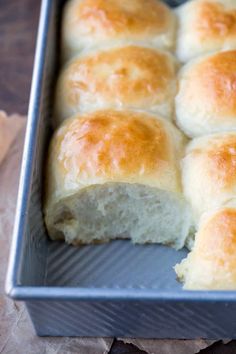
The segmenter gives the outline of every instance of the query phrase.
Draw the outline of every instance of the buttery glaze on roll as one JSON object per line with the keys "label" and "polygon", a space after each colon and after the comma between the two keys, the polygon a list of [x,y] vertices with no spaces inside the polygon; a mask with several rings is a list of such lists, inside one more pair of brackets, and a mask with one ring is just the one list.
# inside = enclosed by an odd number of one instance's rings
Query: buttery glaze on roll
{"label": "buttery glaze on roll", "polygon": [[183,186],[185,197],[193,207],[196,223],[202,214],[215,208],[223,205],[236,196],[236,132],[215,134],[195,139],[189,144],[186,150],[186,154],[182,162],[182,172]]}
{"label": "buttery glaze on roll", "polygon": [[197,56],[218,51],[236,49],[236,0],[194,0],[192,1],[188,1],[177,9],[177,14],[179,18],[179,31],[177,39],[177,55],[181,62],[185,62]]}
{"label": "buttery glaze on roll", "polygon": [[60,122],[78,112],[84,112],[107,108],[147,110],[157,112],[163,116],[169,118],[173,115],[173,111],[174,97],[176,93],[176,76],[177,64],[174,58],[167,52],[133,45],[129,45],[124,47],[107,48],[106,50],[92,52],[88,54],[74,58],[65,68],[62,72],[57,83],[56,96],[56,109],[55,116]]}
{"label": "buttery glaze on roll", "polygon": [[204,216],[202,220],[198,231],[193,249],[183,261],[175,266],[175,270],[179,279],[184,283],[184,288],[190,290],[236,290],[236,205],[235,201],[228,206],[226,206],[210,214]]}
{"label": "buttery glaze on roll", "polygon": [[176,98],[176,117],[178,126],[190,137],[195,137],[207,134],[227,131],[236,130],[236,51],[226,51],[192,61],[182,68],[179,75],[179,89]]}
{"label": "buttery glaze on roll", "polygon": [[49,235],[53,239],[65,239],[66,242],[74,244],[96,242],[103,242],[116,238],[131,238],[134,243],[154,242],[168,244],[178,249],[183,247],[190,225],[190,219],[189,210],[182,196],[179,166],[179,161],[183,154],[184,144],[184,137],[170,122],[152,115],[128,111],[121,111],[105,110],[83,115],[78,115],[66,120],[62,126],[55,133],[50,145],[47,175],[47,191],[45,207],[45,219]]}
{"label": "buttery glaze on roll", "polygon": [[154,48],[173,49],[175,38],[175,32],[176,22],[175,15],[167,5],[157,0],[82,0],[71,0],[66,3],[64,11],[62,30],[62,42],[64,58],[68,59],[83,49],[94,47],[100,49],[104,44],[118,42],[125,42],[133,41],[141,44],[154,46]]}

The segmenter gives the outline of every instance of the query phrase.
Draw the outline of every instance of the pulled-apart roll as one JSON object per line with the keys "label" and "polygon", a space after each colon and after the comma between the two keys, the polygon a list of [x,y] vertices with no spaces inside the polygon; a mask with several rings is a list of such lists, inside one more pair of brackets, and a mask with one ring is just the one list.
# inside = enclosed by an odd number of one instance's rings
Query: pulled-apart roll
{"label": "pulled-apart roll", "polygon": [[207,134],[233,130],[236,130],[236,51],[226,51],[202,58],[197,59],[187,64],[180,70],[179,79],[179,90],[176,99],[176,117],[178,126],[190,137],[195,137]]}
{"label": "pulled-apart roll", "polygon": [[231,199],[235,197],[236,193],[236,132],[215,134],[194,139],[187,147],[185,156],[182,163],[182,174],[184,193],[186,198],[193,207],[196,223],[198,223],[199,218],[203,213],[223,205]]}
{"label": "pulled-apart roll", "polygon": [[120,111],[106,110],[83,115],[78,115],[66,120],[53,136],[50,147],[47,174],[47,186],[45,206],[45,219],[49,235],[53,239],[65,239],[66,242],[74,244],[96,242],[103,242],[116,238],[130,238],[137,243],[154,242],[172,245],[178,249],[183,246],[189,230],[191,221],[188,209],[181,193],[181,186],[179,166],[179,161],[183,154],[184,144],[184,137],[170,122],[149,114],[126,111]]}
{"label": "pulled-apart roll", "polygon": [[71,0],[66,3],[63,15],[62,32],[62,39],[63,55],[66,60],[82,50],[93,47],[100,49],[104,44],[133,41],[142,45],[150,45],[156,48],[173,49],[175,40],[176,17],[170,8],[165,4],[157,0],[82,0]]}
{"label": "pulled-apart roll", "polygon": [[177,14],[179,18],[179,31],[177,39],[177,56],[183,63],[197,56],[209,53],[225,50],[236,49],[236,0],[191,0],[193,1],[188,1],[177,9]]}
{"label": "pulled-apart roll", "polygon": [[176,61],[170,53],[148,48],[133,45],[129,45],[124,47],[113,47],[93,52],[74,58],[65,68],[62,72],[57,83],[56,96],[56,109],[55,116],[60,122],[78,112],[86,112],[105,108],[150,110],[168,118],[172,117],[173,111],[174,97],[176,93],[176,78],[175,76],[177,68]]}
{"label": "pulled-apart roll", "polygon": [[204,216],[204,217],[200,224],[199,230],[196,236],[195,243],[193,249],[183,261],[175,266],[175,270],[179,279],[184,283],[184,288],[191,290],[231,290],[236,289],[236,202],[234,201],[228,206],[226,206],[210,214]]}

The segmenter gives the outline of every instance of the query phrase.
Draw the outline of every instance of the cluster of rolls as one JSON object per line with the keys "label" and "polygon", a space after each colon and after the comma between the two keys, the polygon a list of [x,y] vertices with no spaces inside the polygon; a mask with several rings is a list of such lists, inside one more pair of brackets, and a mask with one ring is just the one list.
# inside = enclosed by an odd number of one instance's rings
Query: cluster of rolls
{"label": "cluster of rolls", "polygon": [[193,248],[187,257],[179,264],[175,266],[176,273],[186,289],[236,289],[236,49],[236,0],[195,0],[188,2],[177,10],[180,21],[177,54],[181,61],[187,62],[180,70],[178,76],[178,92],[175,99],[176,121],[178,125],[188,137],[193,139],[187,145],[182,163],[182,183],[185,197],[192,207],[195,227],[197,231]]}
{"label": "cluster of rolls", "polygon": [[187,289],[236,289],[236,202],[233,197],[236,190],[236,71],[236,0],[191,0],[173,10],[164,3],[157,0],[68,0],[63,11],[62,36],[62,55],[63,65],[56,85],[54,117],[57,127],[50,145],[46,179],[45,220],[49,235],[53,240],[62,239],[71,244],[101,242],[117,238],[129,238],[136,243],[162,243],[180,249],[187,243],[195,228],[197,233],[193,248],[188,257],[175,267],[178,277],[183,280]]}

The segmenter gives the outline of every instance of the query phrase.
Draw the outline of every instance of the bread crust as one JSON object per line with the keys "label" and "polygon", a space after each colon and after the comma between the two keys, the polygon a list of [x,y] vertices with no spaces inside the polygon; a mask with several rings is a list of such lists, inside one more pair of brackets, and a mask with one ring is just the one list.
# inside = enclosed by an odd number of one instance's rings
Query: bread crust
{"label": "bread crust", "polygon": [[236,289],[236,214],[235,201],[232,206],[224,207],[208,215],[205,215],[200,225],[199,230],[196,236],[195,244],[193,250],[188,256],[188,257],[175,267],[178,276],[185,282],[184,287],[185,289],[206,290],[231,290]]}
{"label": "bread crust", "polygon": [[57,84],[56,95],[56,107],[55,116],[59,122],[78,112],[86,112],[94,110],[111,108],[122,109],[136,109],[156,112],[170,119],[172,118],[174,106],[174,97],[176,93],[176,81],[177,61],[169,53],[162,51],[130,44],[126,46],[110,47],[102,50],[94,51],[76,57],[67,65],[61,73]]}
{"label": "bread crust", "polygon": [[179,30],[177,42],[177,57],[183,62],[187,62],[195,57],[209,53],[225,50],[236,49],[236,4],[235,0],[194,0],[187,2],[178,8],[177,12],[179,20]]}
{"label": "bread crust", "polygon": [[106,43],[111,43],[121,41],[134,41],[152,45],[157,48],[174,49],[176,20],[174,14],[168,6],[160,1],[156,0],[135,0],[131,1],[121,0],[72,0],[67,2],[64,11],[62,30],[64,57],[69,58],[82,49],[102,46]]}
{"label": "bread crust", "polygon": [[75,190],[95,184],[103,184],[109,182],[118,182],[139,183],[175,192],[179,192],[181,188],[179,165],[179,160],[183,154],[185,140],[182,134],[170,123],[161,118],[140,112],[126,111],[103,110],[83,115],[77,115],[65,121],[63,125],[57,130],[52,139],[49,151],[48,172],[48,201],[52,202],[55,197],[67,195]]}
{"label": "bread crust", "polygon": [[197,59],[189,63],[181,69],[179,76],[179,89],[176,98],[176,117],[179,127],[190,137],[194,137],[207,134],[232,130],[236,130],[236,50],[218,53],[210,56]]}
{"label": "bread crust", "polygon": [[195,214],[196,224],[203,213],[222,205],[235,196],[236,192],[236,132],[228,132],[230,133],[215,134],[195,139],[188,145],[185,156],[182,163],[182,174],[184,193],[186,198],[192,206]]}

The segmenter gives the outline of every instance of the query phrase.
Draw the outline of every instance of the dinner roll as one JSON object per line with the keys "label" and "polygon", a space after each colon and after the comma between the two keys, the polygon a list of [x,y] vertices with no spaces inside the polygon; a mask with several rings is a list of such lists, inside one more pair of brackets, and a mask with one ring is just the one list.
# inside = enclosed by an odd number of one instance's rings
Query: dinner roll
{"label": "dinner roll", "polygon": [[179,90],[176,99],[176,113],[177,123],[182,130],[190,137],[194,137],[206,134],[232,130],[236,130],[236,51],[227,51],[195,60],[184,66],[180,72],[179,79]]}
{"label": "dinner roll", "polygon": [[194,0],[187,2],[178,8],[177,13],[179,20],[179,31],[177,41],[177,56],[183,63],[197,56],[213,52],[232,49],[236,48],[236,0]]}
{"label": "dinner roll", "polygon": [[64,58],[68,59],[78,52],[85,48],[92,47],[100,48],[106,43],[123,42],[134,41],[138,43],[151,45],[156,48],[173,49],[175,38],[176,21],[175,16],[171,9],[163,3],[157,0],[75,0],[71,0],[66,3],[64,11],[62,27],[62,43]]}
{"label": "dinner roll", "polygon": [[184,288],[191,290],[231,290],[236,289],[236,201],[230,206],[226,206],[204,217],[201,223],[199,231],[198,231],[193,249],[183,261],[175,266],[175,270],[179,279],[184,282]]}
{"label": "dinner roll", "polygon": [[236,196],[236,132],[228,132],[230,133],[215,134],[194,139],[188,146],[186,150],[186,154],[182,162],[182,172],[183,186],[185,197],[193,207],[196,223],[203,213],[222,205]]}
{"label": "dinner roll", "polygon": [[107,108],[112,108],[123,109],[130,108],[142,110],[148,110],[160,113],[163,116],[170,118],[173,112],[174,97],[176,93],[176,83],[175,76],[177,67],[176,62],[172,56],[167,52],[131,45],[123,47],[117,47],[91,53],[74,58],[65,68],[62,72],[57,83],[56,98],[56,109],[55,116],[60,122],[78,112],[84,112]]}
{"label": "dinner roll", "polygon": [[47,191],[45,207],[45,219],[49,235],[53,239],[65,239],[66,242],[74,244],[96,242],[103,242],[116,238],[131,238],[134,243],[156,242],[172,245],[177,248],[183,247],[191,223],[189,210],[182,196],[179,166],[179,160],[183,153],[184,137],[169,121],[143,113],[107,110],[83,115],[78,115],[66,120],[52,138],[49,154],[47,177]]}

